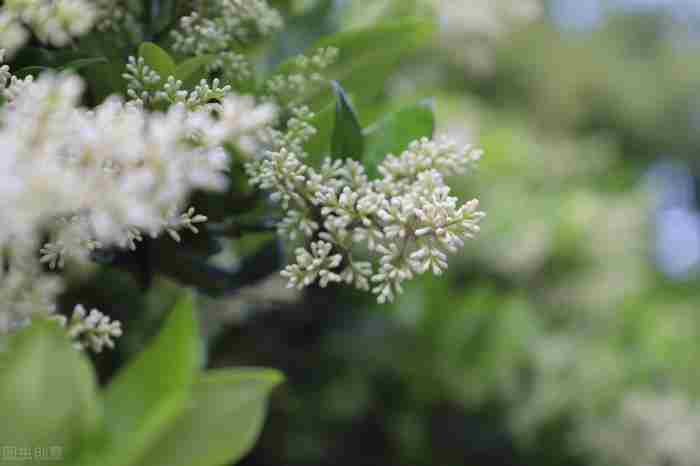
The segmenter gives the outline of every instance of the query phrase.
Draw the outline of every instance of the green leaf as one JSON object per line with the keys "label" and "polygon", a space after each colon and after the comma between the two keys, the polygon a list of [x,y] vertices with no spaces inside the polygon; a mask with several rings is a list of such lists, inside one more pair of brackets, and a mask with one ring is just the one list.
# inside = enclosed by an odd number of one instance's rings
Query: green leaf
{"label": "green leaf", "polygon": [[189,408],[152,447],[137,465],[142,466],[216,466],[234,463],[249,451],[258,437],[264,421],[268,395],[284,378],[278,371],[266,369],[243,368],[208,372],[201,377],[193,387],[193,400]]}
{"label": "green leaf", "polygon": [[214,61],[215,57],[212,55],[202,55],[187,59],[177,65],[174,75],[177,79],[183,81],[184,88],[189,89],[195,86],[203,79],[207,77],[206,67]]}
{"label": "green leaf", "polygon": [[377,167],[388,153],[397,155],[406,149],[410,142],[425,137],[432,138],[435,128],[435,124],[432,101],[423,101],[416,104],[408,106],[388,115],[373,125],[365,129],[364,134],[366,139],[365,164],[370,176],[377,176]]}
{"label": "green leaf", "polygon": [[[383,91],[387,80],[403,60],[415,54],[430,41],[436,30],[435,24],[430,20],[408,17],[397,21],[380,24],[372,27],[350,30],[326,37],[317,42],[306,54],[310,56],[317,49],[323,47],[335,47],[339,49],[339,56],[337,62],[329,67],[324,74],[329,79],[338,81],[347,92],[355,97],[357,103],[364,103],[380,95]],[[323,87],[316,87],[304,98],[317,110],[324,107],[332,97]],[[280,65],[279,72],[283,74],[294,70],[294,58]]]}
{"label": "green leaf", "polygon": [[140,56],[144,58],[146,64],[159,74],[164,79],[172,75],[173,77],[175,74],[176,66],[174,61],[170,55],[156,44],[149,42],[145,42],[140,45],[138,52]]}
{"label": "green leaf", "polygon": [[74,60],[67,63],[60,68],[62,70],[71,70],[75,71],[95,65],[108,63],[108,60],[104,57],[94,57],[90,58],[83,58]]}
{"label": "green leaf", "polygon": [[37,321],[10,339],[0,362],[0,445],[47,448],[56,447],[61,449],[61,456],[69,456],[99,430],[101,415],[96,388],[96,380],[89,361],[80,351],[74,348],[65,331],[54,322],[46,321]]}
{"label": "green leaf", "polygon": [[338,83],[334,82],[333,85],[336,96],[336,103],[335,122],[331,142],[331,156],[334,158],[351,158],[355,160],[361,160],[364,152],[364,137],[362,133],[362,129],[355,111],[352,107],[343,89]]}
{"label": "green leaf", "polygon": [[123,370],[107,388],[103,396],[107,426],[114,446],[102,464],[121,466],[133,464],[146,450],[185,409],[198,368],[199,354],[198,323],[195,314],[194,297],[189,291],[178,303],[166,321],[164,328],[151,345],[139,354],[136,359]]}

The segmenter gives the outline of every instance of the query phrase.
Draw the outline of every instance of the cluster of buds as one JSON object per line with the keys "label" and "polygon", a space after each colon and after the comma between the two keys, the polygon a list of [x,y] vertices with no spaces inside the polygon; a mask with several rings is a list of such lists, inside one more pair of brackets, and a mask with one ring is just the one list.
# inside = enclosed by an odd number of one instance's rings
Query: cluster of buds
{"label": "cluster of buds", "polygon": [[76,305],[70,318],[62,315],[53,316],[53,319],[66,329],[69,336],[74,340],[76,348],[81,350],[89,349],[99,354],[105,348],[114,349],[114,338],[119,338],[122,334],[122,327],[120,321],[113,320],[96,309],[93,309],[88,312],[81,304]]}
{"label": "cluster of buds", "polygon": [[[380,303],[393,301],[396,295],[401,292],[403,282],[427,271],[440,275],[447,267],[447,254],[456,252],[464,246],[464,241],[478,233],[480,221],[484,216],[476,199],[462,204],[451,193],[444,177],[463,173],[480,158],[480,151],[469,148],[459,149],[451,142],[422,139],[414,142],[400,156],[388,155],[379,167],[380,178],[370,180],[363,165],[353,160],[326,160],[318,170],[310,167],[296,154],[285,148],[268,152],[263,159],[250,162],[246,167],[252,184],[271,192],[271,198],[282,206],[286,215],[278,226],[279,233],[293,240],[301,233],[310,246],[296,249],[296,263],[290,265],[281,273],[290,280],[288,286],[302,288],[316,282],[323,287],[332,282],[345,282],[363,290],[372,290]],[[363,249],[368,260],[357,260],[358,249]]]}

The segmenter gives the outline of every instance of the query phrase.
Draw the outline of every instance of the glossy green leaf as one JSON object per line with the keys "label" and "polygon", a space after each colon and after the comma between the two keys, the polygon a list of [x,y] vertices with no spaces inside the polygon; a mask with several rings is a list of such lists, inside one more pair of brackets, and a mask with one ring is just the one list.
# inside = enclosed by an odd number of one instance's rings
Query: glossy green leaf
{"label": "glossy green leaf", "polygon": [[88,440],[99,428],[101,416],[96,388],[96,381],[89,361],[84,354],[75,348],[63,329],[54,322],[36,321],[11,339],[0,360],[0,446],[10,446],[52,449],[58,449],[57,457],[67,457]]}
{"label": "glossy green leaf", "polygon": [[336,96],[336,101],[335,122],[331,142],[331,156],[335,158],[351,158],[355,160],[361,160],[364,152],[364,138],[360,124],[356,113],[343,89],[338,83],[334,82],[333,85]]}
{"label": "glossy green leaf", "polygon": [[193,386],[193,400],[189,408],[153,446],[137,465],[142,466],[217,466],[225,464],[232,464],[248,452],[257,438],[263,425],[268,397],[271,390],[279,384],[283,378],[279,372],[267,369],[250,369],[216,370],[205,374]]}
{"label": "glossy green leaf", "polygon": [[109,453],[103,464],[118,466],[134,464],[153,442],[184,412],[198,366],[199,354],[198,323],[195,315],[194,296],[188,292],[178,303],[168,318],[162,331],[147,348],[140,353],[133,362],[126,367],[106,389],[103,398],[107,425],[114,447]]}
{"label": "glossy green leaf", "polygon": [[146,64],[154,70],[164,79],[171,75],[174,76],[176,71],[176,66],[174,61],[168,53],[156,44],[149,42],[145,42],[140,45],[138,52],[140,57],[143,57]]}
{"label": "glossy green leaf", "polygon": [[336,110],[335,102],[330,101],[323,109],[316,111],[311,123],[317,131],[304,146],[304,150],[311,156],[311,160],[315,161],[319,161],[330,153],[331,141],[334,128],[334,117]]}
{"label": "glossy green leaf", "polygon": [[63,70],[71,70],[75,71],[95,65],[108,63],[108,60],[104,57],[93,57],[89,58],[84,58],[73,60],[67,63],[60,68]]}
{"label": "glossy green leaf", "polygon": [[406,107],[388,115],[373,125],[365,129],[364,134],[366,139],[365,162],[368,172],[372,176],[377,174],[376,168],[386,155],[391,153],[397,155],[406,149],[410,142],[425,137],[432,137],[435,129],[435,123],[432,101],[424,101],[419,103]]}
{"label": "glossy green leaf", "polygon": [[187,90],[195,86],[203,79],[207,78],[207,72],[206,67],[214,61],[215,57],[212,55],[202,55],[187,59],[177,65],[174,76],[179,80],[183,81],[183,85]]}

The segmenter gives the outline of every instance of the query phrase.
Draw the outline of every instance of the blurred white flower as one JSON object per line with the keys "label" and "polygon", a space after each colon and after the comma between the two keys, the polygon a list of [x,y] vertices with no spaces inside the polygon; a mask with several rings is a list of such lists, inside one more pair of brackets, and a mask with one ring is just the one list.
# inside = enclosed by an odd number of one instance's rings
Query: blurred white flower
{"label": "blurred white flower", "polygon": [[83,35],[91,29],[97,19],[99,11],[96,5],[92,2],[84,0],[23,0],[21,1],[5,1],[0,9],[0,44],[9,54],[13,54],[30,37],[27,28],[42,42],[56,46],[64,46],[73,38]]}
{"label": "blurred white flower", "polygon": [[[193,105],[174,102],[165,113],[151,112],[138,105],[125,105],[118,97],[111,97],[93,110],[78,107],[83,85],[80,79],[72,75],[44,73],[38,80],[25,80],[19,91],[5,94],[10,100],[0,110],[0,145],[4,148],[0,162],[0,221],[5,225],[0,234],[0,251],[14,251],[2,280],[1,331],[23,322],[32,313],[42,311],[41,306],[26,310],[25,301],[34,301],[34,291],[46,288],[42,298],[48,304],[42,308],[49,313],[55,295],[54,288],[32,283],[43,276],[30,251],[40,250],[40,261],[54,268],[63,266],[67,259],[84,260],[97,248],[115,246],[133,249],[144,233],[156,237],[164,232],[179,241],[178,230],[185,229],[195,232],[206,217],[184,204],[194,189],[219,190],[226,188],[227,156],[221,145],[228,142],[250,151],[257,150],[255,133],[273,121],[276,112],[270,104],[257,105],[252,98],[233,95],[229,89],[221,90],[216,103]],[[4,66],[0,71],[3,83],[11,89],[18,82]],[[49,232],[51,240],[42,246],[38,244],[44,232]],[[193,92],[213,89],[204,83]]]}
{"label": "blurred white flower", "polygon": [[601,426],[592,427],[587,432],[588,441],[596,448],[607,463],[623,466],[696,466],[700,446],[700,409],[696,403],[681,395],[675,394],[662,395],[645,393],[629,393],[622,402],[619,415]]}

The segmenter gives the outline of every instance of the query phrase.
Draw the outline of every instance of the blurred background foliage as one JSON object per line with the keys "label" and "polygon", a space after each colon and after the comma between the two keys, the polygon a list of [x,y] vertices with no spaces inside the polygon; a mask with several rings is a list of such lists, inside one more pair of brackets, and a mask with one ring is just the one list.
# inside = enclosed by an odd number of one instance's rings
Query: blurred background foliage
{"label": "blurred background foliage", "polygon": [[[209,367],[251,364],[280,368],[288,376],[286,386],[277,392],[261,442],[243,464],[250,466],[277,465],[659,465],[697,465],[700,459],[700,319],[697,269],[700,262],[700,215],[697,204],[700,87],[699,10],[694,2],[483,0],[279,0],[275,3],[287,13],[289,26],[274,45],[273,63],[304,49],[324,34],[406,16],[434,17],[441,29],[430,48],[416,51],[377,93],[350,91],[364,125],[374,122],[380,113],[432,99],[440,133],[483,147],[486,153],[478,171],[452,182],[461,196],[478,196],[488,214],[482,233],[451,266],[446,277],[420,279],[392,306],[377,306],[361,295],[336,289],[312,289],[302,295],[287,291],[276,277],[259,282],[226,299],[203,301]],[[119,350],[96,361],[105,379],[157,329],[174,296],[172,282],[159,278],[144,296],[128,274],[106,270],[100,279],[75,285],[75,292],[94,295],[94,304],[124,322],[127,331]],[[265,233],[233,242],[225,254],[241,257],[272,238]]]}

